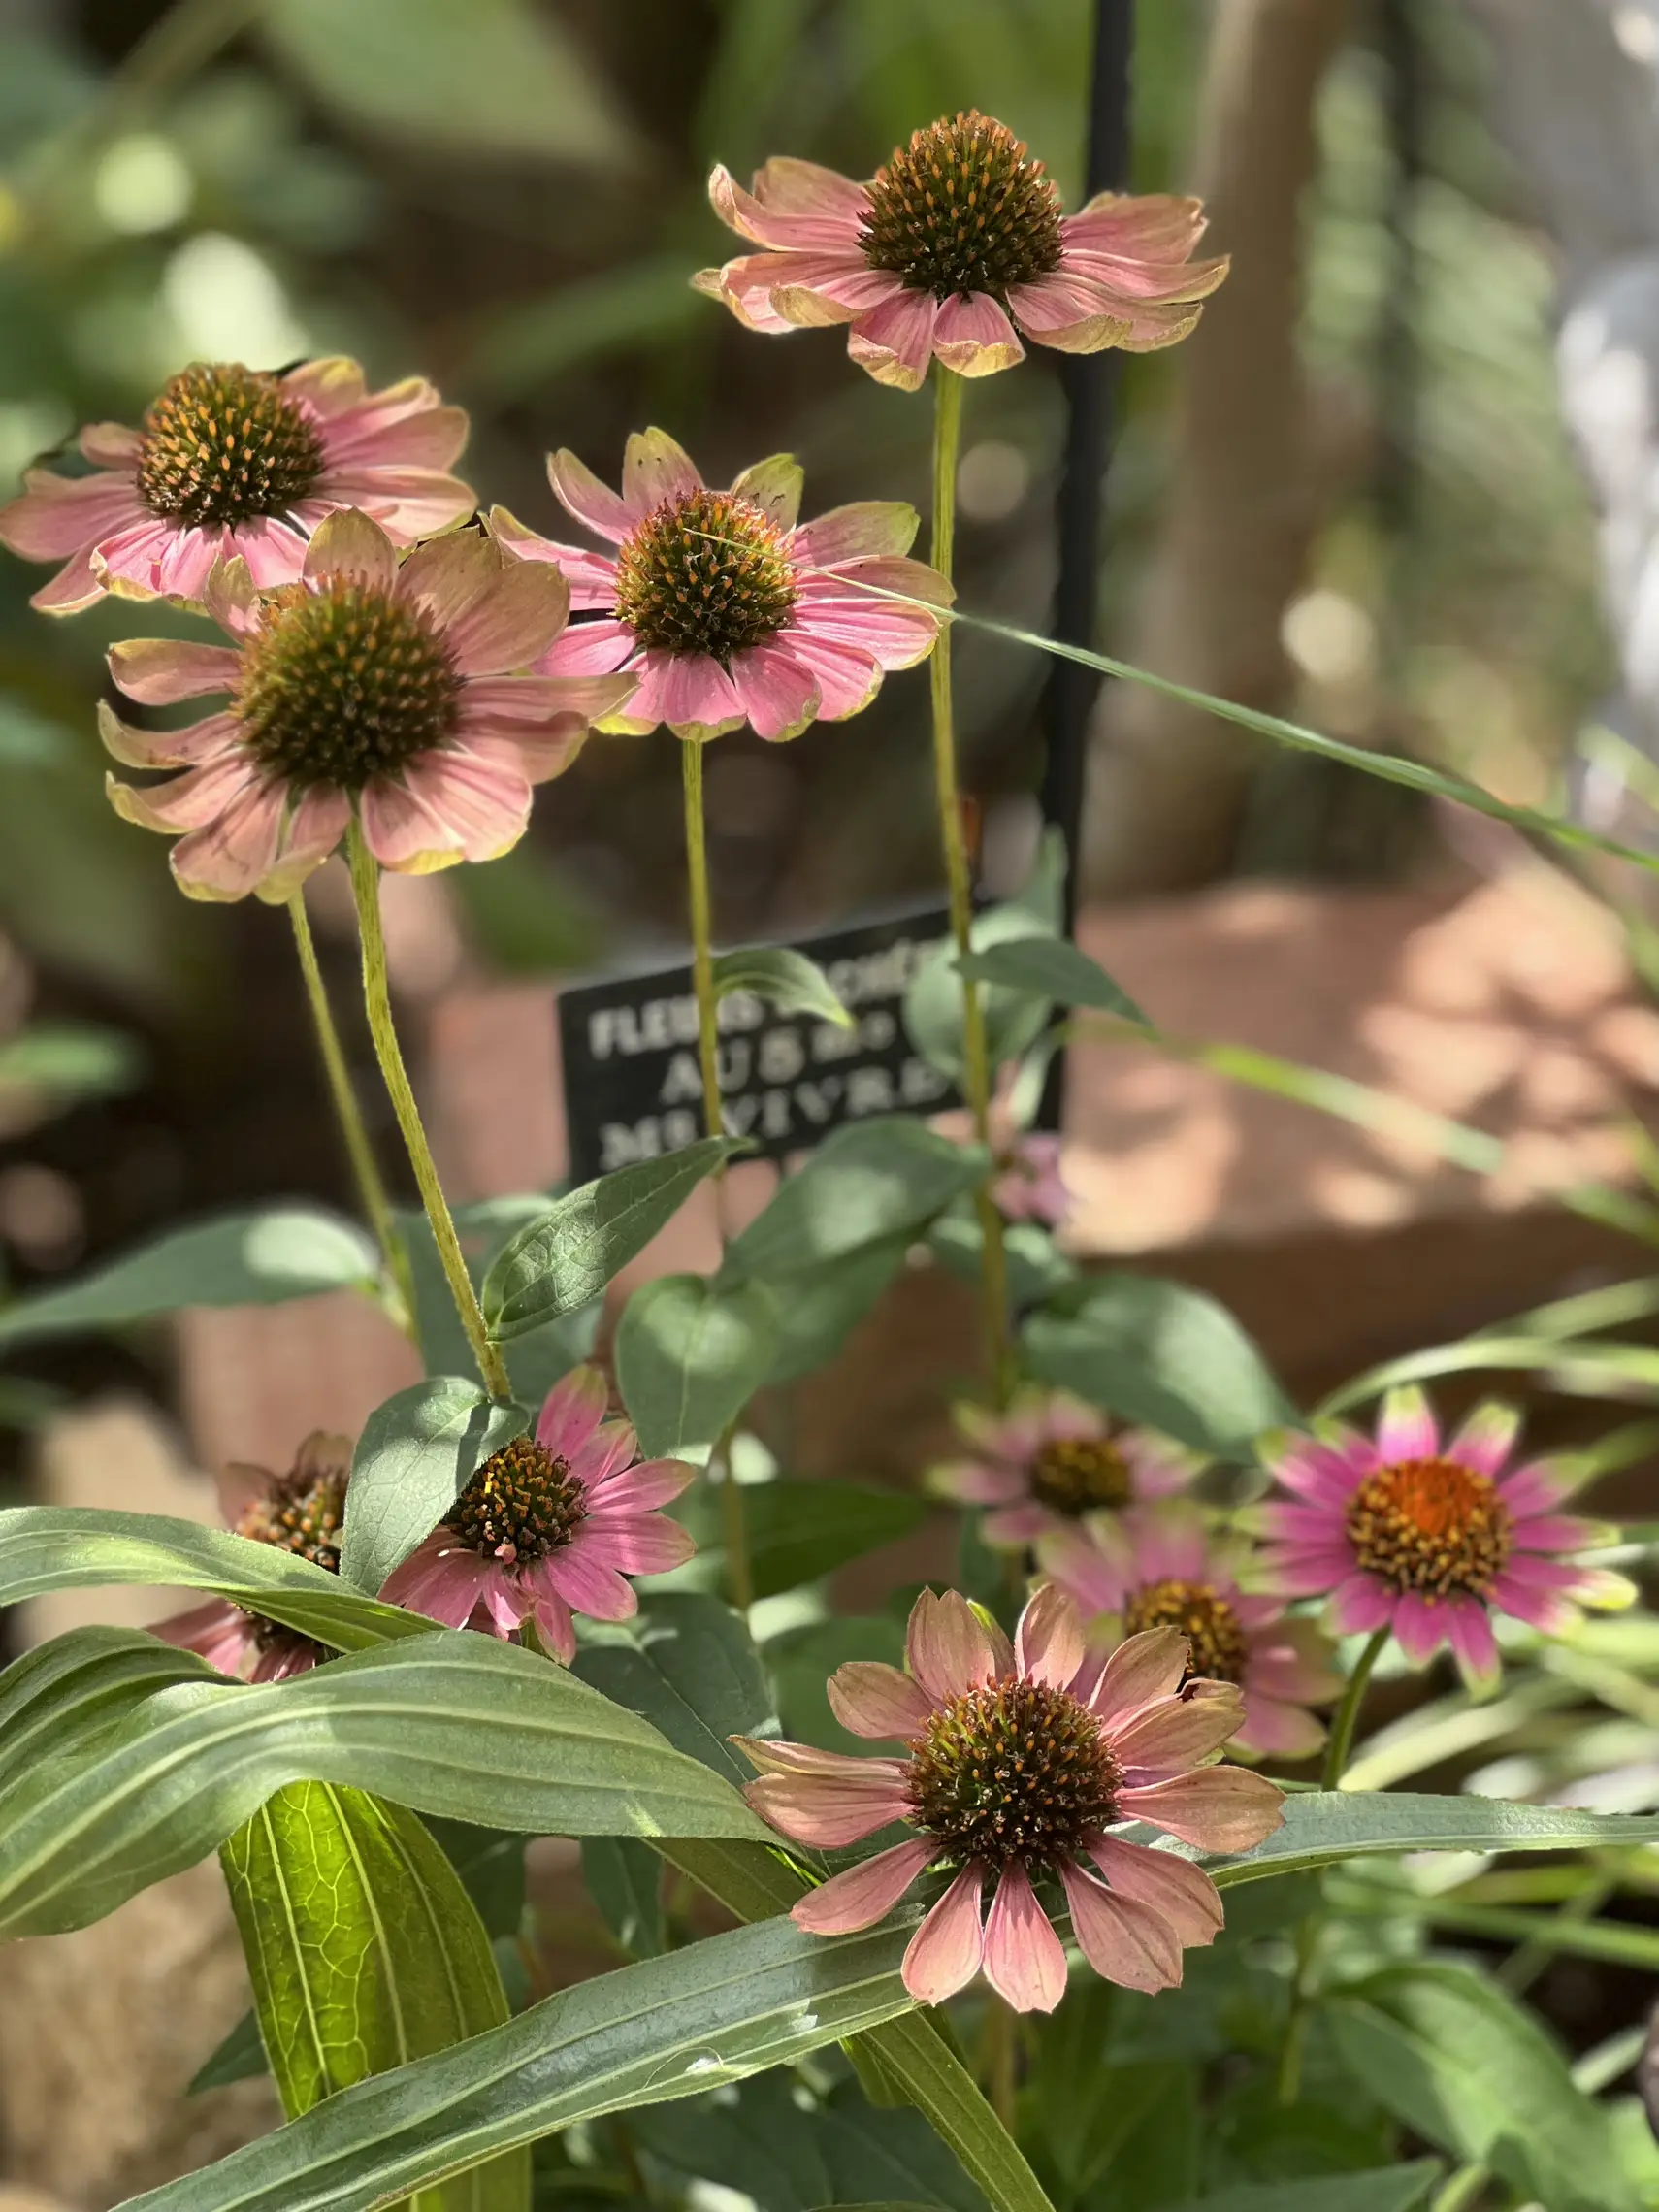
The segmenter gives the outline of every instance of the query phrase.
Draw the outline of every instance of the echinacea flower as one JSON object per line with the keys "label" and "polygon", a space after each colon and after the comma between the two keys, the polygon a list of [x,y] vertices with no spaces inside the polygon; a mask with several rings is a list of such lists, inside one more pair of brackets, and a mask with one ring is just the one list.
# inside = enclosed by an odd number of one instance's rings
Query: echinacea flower
{"label": "echinacea flower", "polygon": [[1206,223],[1196,199],[1101,193],[1069,217],[1042,165],[1003,124],[970,111],[917,130],[869,182],[861,183],[807,161],[774,157],[759,171],[745,193],[723,166],[713,170],[708,189],[715,212],[761,250],[699,273],[692,281],[753,330],[775,334],[794,327],[849,324],[848,355],[879,381],[907,391],[920,388],[932,359],[967,377],[994,374],[1025,358],[1020,335],[1063,352],[1150,351],[1185,338],[1227,272],[1227,260],[1192,261]]}
{"label": "echinacea flower", "polygon": [[[1115,1823],[1138,1819],[1204,1850],[1249,1850],[1282,1823],[1281,1795],[1267,1779],[1236,1766],[1205,1765],[1239,1726],[1241,1696],[1233,1685],[1187,1681],[1187,1641],[1169,1627],[1133,1637],[1104,1661],[1089,1657],[1074,1605],[1051,1584],[1025,1607],[1013,1644],[957,1593],[923,1593],[909,1618],[906,1673],[875,1661],[843,1664],[828,1685],[834,1714],[855,1735],[902,1742],[902,1756],[862,1760],[786,1741],[734,1739],[762,1775],[744,1790],[753,1807],[787,1837],[816,1847],[848,1846],[899,1820],[917,1833],[828,1880],[792,1908],[797,1925],[818,1935],[847,1934],[875,1924],[932,1867],[955,1870],[904,1953],[902,1980],[919,2002],[942,2003],[980,1971],[1014,2008],[1052,2011],[1066,1986],[1065,1953],[1033,1883],[1057,1877],[1078,1944],[1101,1976],[1148,1993],[1180,1984],[1183,1947],[1209,1944],[1222,1924],[1221,1903],[1212,1881],[1186,1858],[1109,1833]],[[995,1882],[989,1916],[982,1915],[986,1880]]]}
{"label": "echinacea flower", "polygon": [[953,1409],[957,1425],[973,1454],[930,1469],[927,1485],[936,1495],[958,1504],[990,1507],[980,1527],[987,1544],[1017,1548],[1075,1528],[1081,1520],[1180,1490],[1190,1480],[1199,1462],[1168,1439],[1114,1422],[1110,1416],[1067,1392],[1033,1386],[1021,1391],[1005,1414],[965,1402]]}
{"label": "echinacea flower", "polygon": [[[342,1523],[352,1456],[350,1439],[318,1431],[305,1439],[288,1473],[277,1475],[248,1464],[231,1464],[217,1480],[221,1510],[236,1535],[302,1556],[330,1572],[338,1573]],[[277,1681],[306,1671],[332,1655],[309,1637],[221,1598],[153,1625],[151,1633],[175,1646],[196,1652],[226,1675],[258,1682]]]}
{"label": "echinacea flower", "polygon": [[1241,1588],[1239,1576],[1249,1577],[1248,1562],[1209,1539],[1200,1512],[1176,1500],[1160,1506],[1137,1508],[1113,1520],[1045,1539],[1037,1545],[1038,1567],[1071,1596],[1085,1616],[1089,1641],[1108,1649],[1152,1627],[1172,1626],[1189,1640],[1193,1675],[1238,1684],[1244,1700],[1244,1718],[1234,1740],[1239,1749],[1301,1760],[1316,1752],[1324,1740],[1324,1727],[1307,1708],[1335,1699],[1343,1679],[1331,1667],[1329,1647],[1314,1620],[1286,1617],[1283,1599]]}
{"label": "echinacea flower", "polygon": [[1577,1625],[1581,1605],[1617,1607],[1635,1595],[1625,1578],[1578,1563],[1572,1555],[1611,1540],[1613,1531],[1556,1510],[1585,1475],[1569,1463],[1541,1459],[1511,1467],[1520,1415],[1500,1402],[1485,1403],[1444,1444],[1432,1410],[1420,1390],[1401,1387],[1386,1394],[1374,1441],[1345,1427],[1322,1437],[1295,1435],[1264,1454],[1274,1476],[1298,1501],[1262,1507],[1260,1523],[1274,1540],[1266,1557],[1277,1587],[1288,1595],[1331,1594],[1330,1624],[1343,1635],[1390,1629],[1409,1661],[1421,1666],[1446,1644],[1474,1684],[1490,1683],[1500,1672],[1490,1614],[1497,1610],[1554,1636]]}
{"label": "echinacea flower", "polygon": [[194,364],[171,379],[146,412],[142,430],[105,422],[82,429],[78,446],[94,472],[70,478],[42,468],[26,472],[24,493],[0,511],[0,541],[25,559],[66,563],[31,603],[53,614],[80,611],[108,593],[199,601],[215,559],[242,557],[261,590],[300,576],[308,540],[328,514],[344,506],[367,512],[400,546],[445,529],[472,510],[473,494],[448,471],[467,440],[467,416],[418,377],[371,394],[356,362],[335,358],[311,361],[279,374],[248,370],[241,364]]}
{"label": "echinacea flower", "polygon": [[[1063,1225],[1075,1199],[1061,1173],[1062,1140],[1057,1133],[1021,1129],[1006,1090],[992,1097],[989,1107],[988,1135],[996,1172],[991,1186],[992,1200],[1004,1220],[1011,1222],[1035,1222],[1052,1229]],[[973,1141],[972,1116],[960,1108],[934,1118],[931,1126],[962,1144]]]}
{"label": "echinacea flower", "polygon": [[478,1466],[437,1529],[390,1575],[381,1598],[457,1628],[470,1627],[509,1641],[529,1621],[543,1644],[568,1665],[575,1652],[574,1612],[609,1622],[630,1618],[637,1610],[637,1595],[626,1576],[661,1574],[684,1563],[696,1547],[687,1530],[659,1511],[694,1480],[695,1468],[677,1460],[638,1461],[635,1432],[626,1420],[605,1420],[609,1393],[602,1374],[585,1366],[569,1373],[549,1392],[533,1435],[512,1441]]}
{"label": "echinacea flower", "polygon": [[127,766],[185,770],[163,784],[139,787],[109,778],[110,798],[126,820],[179,837],[171,861],[179,887],[201,899],[285,898],[336,848],[355,813],[370,851],[384,867],[409,874],[500,856],[524,833],[535,784],[559,774],[580,750],[590,721],[627,699],[632,678],[522,674],[566,622],[568,596],[555,570],[517,561],[475,532],[456,532],[419,545],[401,562],[387,534],[367,516],[346,508],[327,517],[306,550],[300,580],[261,592],[244,560],[215,565],[206,583],[206,603],[234,644],[128,639],[110,649],[110,669],[120,690],[148,706],[228,692],[228,702],[203,720],[167,732],[135,729],[99,706],[105,747]]}
{"label": "echinacea flower", "polygon": [[575,623],[536,666],[551,676],[627,670],[638,683],[626,710],[600,723],[602,730],[642,734],[665,722],[681,737],[699,741],[748,724],[768,741],[794,738],[815,719],[844,720],[870,704],[886,671],[913,666],[931,651],[952,588],[930,568],[905,557],[919,528],[916,510],[900,503],[858,503],[798,524],[803,472],[787,454],[745,470],[728,491],[711,490],[676,441],[654,428],[627,440],[620,496],[607,488],[569,450],[548,458],[552,487],[571,516],[616,550],[596,551],[550,542],[499,507],[486,518],[492,532],[521,557],[557,564],[569,582],[572,609],[598,618]]}

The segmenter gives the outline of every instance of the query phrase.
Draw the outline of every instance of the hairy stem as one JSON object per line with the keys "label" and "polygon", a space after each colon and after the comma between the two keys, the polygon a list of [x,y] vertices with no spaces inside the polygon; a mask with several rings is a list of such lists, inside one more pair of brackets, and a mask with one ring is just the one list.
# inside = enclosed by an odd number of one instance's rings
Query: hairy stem
{"label": "hairy stem", "polygon": [[439,1257],[478,1370],[492,1396],[503,1401],[511,1398],[511,1383],[500,1351],[490,1339],[431,1152],[398,1042],[389,996],[386,957],[379,903],[378,867],[354,820],[348,832],[348,854],[360,933],[366,1010],[380,1067],[407,1148]]}
{"label": "hairy stem", "polygon": [[398,1229],[343,1053],[323,980],[302,891],[297,891],[287,902],[300,964],[328,1088],[361,1204],[380,1248],[399,1306],[398,1324],[412,1337],[416,1315],[413,1278],[407,1245]]}

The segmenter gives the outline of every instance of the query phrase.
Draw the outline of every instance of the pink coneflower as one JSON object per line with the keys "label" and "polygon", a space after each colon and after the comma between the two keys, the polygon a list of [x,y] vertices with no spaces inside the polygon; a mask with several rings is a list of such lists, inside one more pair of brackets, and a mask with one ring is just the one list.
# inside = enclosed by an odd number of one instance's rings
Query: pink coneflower
{"label": "pink coneflower", "polygon": [[1331,1701],[1342,1689],[1342,1676],[1331,1668],[1329,1647],[1314,1621],[1286,1618],[1283,1600],[1240,1588],[1242,1562],[1207,1538],[1202,1515],[1193,1508],[1175,1502],[1132,1510],[1118,1519],[1046,1538],[1037,1545],[1038,1566],[1071,1596],[1086,1617],[1090,1639],[1107,1649],[1154,1627],[1172,1626],[1189,1641],[1193,1675],[1238,1684],[1244,1698],[1244,1719],[1234,1740],[1241,1749],[1301,1760],[1320,1748],[1326,1731],[1308,1707]]}
{"label": "pink coneflower", "polygon": [[[906,1988],[921,2002],[941,2003],[980,1971],[1015,2009],[1052,2011],[1066,1986],[1065,1955],[1032,1881],[1057,1876],[1078,1943],[1098,1974],[1129,1988],[1153,1992],[1181,1982],[1183,1947],[1210,1943],[1223,1922],[1220,1900],[1210,1878],[1186,1859],[1107,1833],[1114,1823],[1137,1818],[1205,1850],[1250,1849],[1281,1824],[1281,1794],[1264,1778],[1235,1766],[1204,1765],[1237,1729],[1242,1704],[1235,1686],[1183,1680],[1188,1645],[1173,1628],[1135,1636],[1104,1662],[1087,1657],[1080,1619],[1070,1600],[1050,1584],[1025,1606],[1013,1646],[957,1593],[923,1593],[909,1618],[906,1673],[874,1661],[842,1665],[828,1686],[839,1721],[858,1736],[902,1741],[903,1756],[862,1760],[789,1742],[735,1739],[763,1777],[745,1787],[750,1804],[787,1837],[820,1848],[852,1844],[899,1820],[920,1833],[833,1877],[793,1907],[797,1925],[823,1936],[853,1932],[878,1922],[924,1872],[941,1864],[957,1870],[911,1941],[901,1966]],[[988,1918],[981,1918],[986,1879],[996,1882]]]}
{"label": "pink coneflower", "polygon": [[1177,1491],[1189,1480],[1199,1463],[1169,1440],[1114,1422],[1110,1416],[1066,1392],[1032,1386],[1022,1391],[1004,1415],[965,1402],[953,1409],[958,1429],[973,1448],[973,1455],[929,1470],[928,1488],[954,1503],[988,1507],[981,1533],[991,1545],[1017,1548],[1075,1529],[1081,1520]]}
{"label": "pink coneflower", "polygon": [[[227,1522],[238,1535],[304,1557],[338,1574],[340,1538],[352,1455],[350,1439],[318,1431],[304,1440],[291,1470],[280,1476],[251,1465],[231,1464],[218,1479],[220,1505]],[[154,1625],[150,1632],[171,1644],[197,1652],[226,1675],[257,1682],[276,1681],[306,1671],[333,1654],[300,1632],[224,1600],[215,1600]]]}
{"label": "pink coneflower", "polygon": [[522,557],[558,564],[570,585],[572,609],[599,617],[573,625],[537,667],[550,675],[628,670],[639,685],[626,711],[600,724],[602,729],[641,734],[666,722],[681,737],[705,740],[747,723],[765,740],[794,738],[815,719],[844,720],[870,704],[886,671],[912,666],[929,653],[953,591],[934,569],[905,557],[919,526],[915,510],[898,503],[860,503],[797,524],[803,473],[789,456],[776,456],[744,472],[727,492],[708,489],[688,455],[662,431],[650,430],[628,439],[620,496],[607,488],[569,450],[548,458],[553,490],[572,516],[616,550],[601,552],[551,542],[498,507],[487,518],[492,531]]}
{"label": "pink coneflower", "polygon": [[1000,123],[970,111],[919,129],[867,184],[799,159],[774,158],[759,171],[748,193],[720,166],[709,179],[710,201],[725,223],[764,250],[699,273],[693,282],[757,331],[848,323],[850,356],[880,382],[914,391],[934,359],[963,375],[980,376],[1011,367],[1025,356],[1019,334],[1064,352],[1088,353],[1111,346],[1147,352],[1185,338],[1226,273],[1227,260],[1191,261],[1206,225],[1199,201],[1103,193],[1068,217],[1042,164]]}
{"label": "pink coneflower", "polygon": [[1495,1402],[1480,1406],[1444,1447],[1431,1407],[1418,1389],[1402,1387],[1384,1398],[1375,1441],[1346,1428],[1325,1439],[1295,1435],[1267,1457],[1276,1479],[1301,1502],[1263,1507],[1261,1524],[1276,1541],[1266,1557],[1278,1588],[1290,1595],[1332,1593],[1331,1625],[1343,1634],[1391,1629],[1409,1660],[1420,1666],[1448,1643],[1472,1682],[1490,1682],[1500,1670],[1490,1611],[1509,1613],[1546,1634],[1564,1634],[1579,1620],[1579,1605],[1619,1606],[1635,1595],[1625,1578],[1579,1564],[1567,1555],[1611,1540],[1612,1531],[1555,1510],[1583,1475],[1564,1463],[1537,1460],[1505,1472],[1520,1424],[1516,1410]]}
{"label": "pink coneflower", "polygon": [[634,1430],[624,1420],[605,1420],[608,1388],[598,1369],[574,1369],[549,1392],[533,1437],[518,1438],[488,1458],[471,1478],[442,1522],[387,1579],[381,1598],[458,1628],[470,1627],[509,1641],[528,1620],[544,1644],[568,1664],[575,1650],[573,1611],[605,1621],[625,1620],[637,1610],[637,1597],[627,1576],[662,1574],[684,1563],[696,1547],[687,1530],[659,1512],[694,1480],[695,1468],[676,1460],[638,1461]]}
{"label": "pink coneflower", "polygon": [[[1075,1199],[1060,1171],[1062,1141],[1058,1134],[1021,1129],[1005,1090],[991,1101],[988,1123],[991,1149],[997,1171],[990,1189],[998,1213],[1010,1222],[1035,1222],[1054,1229],[1063,1224]],[[932,1126],[963,1144],[973,1140],[972,1119],[965,1111],[954,1110],[934,1118]]]}
{"label": "pink coneflower", "polygon": [[206,584],[207,606],[235,642],[231,647],[161,640],[123,640],[108,656],[114,681],[129,697],[154,706],[219,692],[232,695],[221,709],[179,731],[137,731],[99,707],[105,746],[128,766],[186,770],[161,786],[136,787],[110,778],[111,800],[128,820],[179,837],[171,861],[179,887],[202,899],[283,898],[336,848],[355,811],[370,850],[385,868],[413,873],[496,857],[515,844],[528,823],[533,785],[562,772],[579,750],[590,720],[627,698],[631,678],[541,677],[518,673],[552,642],[567,619],[567,595],[556,571],[515,560],[485,537],[463,531],[421,544],[402,562],[380,527],[347,508],[328,516],[306,550],[301,579],[261,593],[244,560],[216,565]]}
{"label": "pink coneflower", "polygon": [[147,411],[141,431],[107,422],[82,429],[78,445],[95,472],[71,479],[40,468],[25,474],[25,492],[0,511],[0,541],[26,559],[67,563],[31,602],[44,611],[68,614],[91,604],[106,593],[199,601],[215,559],[244,558],[259,589],[292,581],[301,574],[308,540],[328,514],[344,506],[368,512],[401,545],[447,528],[472,509],[472,489],[447,472],[465,444],[468,419],[419,377],[369,394],[357,363],[335,357],[309,362],[280,374],[251,371],[239,364],[194,364],[170,380]]}

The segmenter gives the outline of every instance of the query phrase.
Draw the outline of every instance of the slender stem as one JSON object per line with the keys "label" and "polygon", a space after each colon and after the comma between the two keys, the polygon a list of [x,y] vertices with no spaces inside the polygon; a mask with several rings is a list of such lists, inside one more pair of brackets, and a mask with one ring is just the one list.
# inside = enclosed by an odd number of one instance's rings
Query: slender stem
{"label": "slender stem", "polygon": [[997,1993],[989,1992],[981,2045],[981,2070],[986,2097],[1003,2127],[1013,2134],[1016,2118],[1017,2064],[1017,2021],[1013,2010]]}
{"label": "slender stem", "polygon": [[[1297,2100],[1313,1991],[1313,1981],[1323,1916],[1312,1911],[1298,1927],[1289,2013],[1279,2067],[1278,2096],[1282,2106],[1293,2105]],[[1350,1763],[1356,1724],[1373,1671],[1391,1631],[1386,1626],[1373,1633],[1359,1656],[1346,1685],[1329,1733],[1321,1780],[1323,1790],[1338,1789]]]}
{"label": "slender stem", "polygon": [[[929,661],[935,794],[946,869],[952,927],[960,957],[971,953],[972,893],[957,763],[952,687],[953,628],[944,624]],[[961,425],[962,378],[939,362],[935,370],[935,415],[932,465],[931,564],[948,581],[953,575],[956,487]],[[974,1196],[982,1242],[981,1273],[988,1352],[997,1403],[1007,1403],[1014,1380],[1003,1224],[986,1185]],[[962,976],[964,1089],[977,1143],[989,1146],[992,1076],[978,983]]]}
{"label": "slender stem", "polygon": [[[703,794],[703,745],[698,740],[681,740],[689,903],[706,1134],[712,1138],[724,1134],[718,1054],[718,1004],[713,976],[711,902],[707,865]],[[743,1497],[731,1464],[732,1430],[729,1426],[710,1457],[710,1473],[721,1462],[720,1496],[729,1603],[745,1613],[753,1602],[753,1584]],[[717,1182],[716,1203],[722,1245],[725,1241],[725,1219]]]}
{"label": "slender stem", "polygon": [[480,1375],[493,1396],[504,1401],[511,1397],[510,1382],[499,1349],[491,1343],[425,1133],[393,1025],[379,901],[378,867],[354,820],[348,831],[348,854],[359,927],[367,1014],[380,1067],[409,1156],[439,1254]]}
{"label": "slender stem", "polygon": [[1466,2212],[1481,2195],[1491,2177],[1490,2169],[1482,2163],[1472,2163],[1459,2168],[1445,2185],[1433,2200],[1429,2212]]}
{"label": "slender stem", "polygon": [[399,1325],[412,1335],[416,1313],[413,1277],[407,1246],[398,1229],[343,1053],[320,969],[302,890],[289,898],[288,907],[299,960],[329,1090],[360,1199],[382,1252],[401,1310]]}

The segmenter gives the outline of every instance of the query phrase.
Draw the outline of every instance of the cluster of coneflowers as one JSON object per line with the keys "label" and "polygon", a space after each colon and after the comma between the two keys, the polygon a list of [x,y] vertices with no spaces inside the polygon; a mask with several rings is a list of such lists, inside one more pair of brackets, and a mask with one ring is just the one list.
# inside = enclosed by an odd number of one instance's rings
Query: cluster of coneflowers
{"label": "cluster of coneflowers", "polygon": [[[535,788],[566,770],[590,732],[670,731],[681,739],[709,1130],[720,1128],[700,812],[702,744],[745,725],[773,742],[862,710],[889,672],[930,659],[936,789],[959,950],[972,920],[950,708],[950,552],[961,383],[1020,362],[1023,337],[1064,352],[1166,346],[1189,331],[1226,263],[1193,259],[1204,222],[1195,200],[1102,195],[1068,216],[1042,167],[1001,124],[971,113],[922,129],[866,183],[793,159],[767,162],[747,192],[717,169],[713,207],[756,249],[694,279],[756,332],[845,323],[850,357],[884,384],[936,388],[934,534],[928,565],[913,559],[915,510],[875,499],[801,522],[802,472],[777,455],[716,490],[663,431],[631,437],[615,491],[568,451],[548,462],[554,495],[594,544],[570,545],[475,499],[455,474],[468,425],[420,378],[372,392],[353,362],[319,360],[280,374],[198,363],[171,379],[137,428],[93,424],[79,437],[85,473],[38,469],[0,517],[0,543],[57,568],[35,605],[67,615],[109,596],[170,601],[217,624],[217,641],[125,640],[109,655],[114,684],[142,708],[217,701],[182,727],[157,729],[100,711],[104,741],[120,764],[166,779],[109,786],[124,817],[174,836],[172,870],[191,896],[288,904],[326,1050],[330,1037],[302,904],[304,881],[343,843],[352,865],[371,1027],[451,1286],[487,1384],[506,1396],[408,1088],[386,1002],[377,876],[495,859],[524,834]],[[1034,1589],[1012,1638],[957,1593],[923,1592],[910,1618],[905,1669],[851,1663],[829,1685],[842,1725],[895,1751],[866,1760],[750,1739],[751,1801],[786,1837],[835,1853],[895,1826],[900,1839],[833,1870],[795,1910],[800,1925],[829,1934],[871,1925],[917,1881],[939,1885],[903,1964],[914,1996],[937,2003],[983,1971],[1016,2008],[1052,2008],[1065,1983],[1059,1914],[1098,1972],[1138,1990],[1166,1988],[1222,1922],[1214,1883],[1184,1856],[1119,1832],[1134,1821],[1199,1851],[1248,1850],[1280,1821],[1279,1790],[1222,1751],[1305,1757],[1322,1736],[1312,1710],[1342,1687],[1308,1605],[1326,1595],[1337,1630],[1395,1636],[1417,1663],[1448,1642],[1472,1676],[1492,1673],[1494,1610],[1555,1632],[1614,1583],[1571,1559],[1597,1531],[1556,1510],[1569,1479],[1543,1461],[1510,1470],[1513,1418],[1487,1408],[1445,1446],[1419,1399],[1391,1399],[1377,1436],[1298,1437],[1272,1463],[1291,1501],[1265,1508],[1271,1546],[1252,1553],[1187,1496],[1191,1461],[1066,1399],[1035,1393],[963,1417],[972,1454],[935,1477]],[[633,1579],[682,1564],[692,1540],[664,1511],[695,1477],[684,1462],[642,1459],[597,1369],[579,1368],[552,1390],[534,1429],[490,1456],[381,1594],[435,1620],[572,1657],[578,1615],[614,1622],[637,1608]],[[997,1167],[982,1208],[992,1367],[1009,1370],[1000,1220],[1058,1220],[1066,1202],[1054,1145],[1024,1145],[992,1083],[975,986],[962,984],[967,1128]],[[347,1440],[315,1435],[284,1475],[232,1469],[223,1505],[237,1532],[337,1571],[351,1454]],[[214,1602],[162,1629],[233,1675],[278,1681],[328,1653],[258,1613]],[[400,1257],[366,1142],[353,1155],[396,1283]]]}

